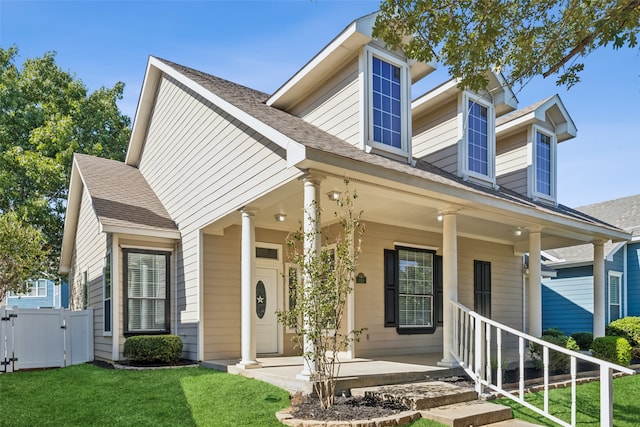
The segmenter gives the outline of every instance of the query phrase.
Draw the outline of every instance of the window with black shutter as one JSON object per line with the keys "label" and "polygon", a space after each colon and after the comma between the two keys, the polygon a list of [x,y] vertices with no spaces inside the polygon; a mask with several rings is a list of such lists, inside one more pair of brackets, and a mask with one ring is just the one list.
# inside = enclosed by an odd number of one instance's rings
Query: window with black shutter
{"label": "window with black shutter", "polygon": [[384,250],[384,321],[385,327],[396,327],[398,334],[416,334],[433,333],[437,325],[442,325],[442,279],[441,272],[442,258],[435,255],[433,251],[422,249],[398,247],[394,250]]}

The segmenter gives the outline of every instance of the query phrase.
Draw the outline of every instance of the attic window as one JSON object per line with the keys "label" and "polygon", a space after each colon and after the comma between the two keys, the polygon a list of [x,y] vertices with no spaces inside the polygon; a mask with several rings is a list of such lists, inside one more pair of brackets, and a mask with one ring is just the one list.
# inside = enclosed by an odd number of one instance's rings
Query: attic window
{"label": "attic window", "polygon": [[538,126],[533,126],[533,141],[534,177],[533,182],[534,196],[540,198],[551,200],[555,200],[555,183],[556,170],[555,166],[556,160],[556,136],[551,132]]}
{"label": "attic window", "polygon": [[369,88],[364,99],[368,113],[365,122],[366,136],[366,145],[375,150],[389,154],[400,159],[410,159],[409,135],[410,131],[410,119],[409,106],[410,98],[408,65],[392,55],[369,46],[365,49],[364,61],[362,65],[368,77],[367,87]]}
{"label": "attic window", "polygon": [[492,184],[495,183],[495,109],[492,103],[472,93],[464,92],[462,102],[464,121],[464,141],[461,154],[464,166],[464,175],[478,181]]}
{"label": "attic window", "polygon": [[372,60],[373,69],[372,74],[373,108],[373,140],[396,148],[401,148],[401,89],[400,68],[384,61],[374,56]]}

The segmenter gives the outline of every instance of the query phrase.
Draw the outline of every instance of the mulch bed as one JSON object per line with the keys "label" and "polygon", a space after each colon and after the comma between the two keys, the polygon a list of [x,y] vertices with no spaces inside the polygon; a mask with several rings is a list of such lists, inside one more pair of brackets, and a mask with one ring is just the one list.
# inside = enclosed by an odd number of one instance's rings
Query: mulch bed
{"label": "mulch bed", "polygon": [[369,397],[344,397],[336,396],[334,405],[326,409],[322,409],[318,398],[297,393],[291,399],[291,403],[292,409],[291,414],[295,418],[305,420],[330,421],[365,420],[387,416],[399,413],[408,410],[406,406],[396,403]]}

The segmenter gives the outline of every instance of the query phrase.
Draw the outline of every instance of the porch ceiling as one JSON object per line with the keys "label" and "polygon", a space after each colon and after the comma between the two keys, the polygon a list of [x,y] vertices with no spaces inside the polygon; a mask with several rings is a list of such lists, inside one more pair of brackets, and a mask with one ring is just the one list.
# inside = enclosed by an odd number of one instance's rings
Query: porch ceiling
{"label": "porch ceiling", "polygon": [[[459,208],[457,215],[457,230],[459,236],[505,244],[514,246],[514,252],[523,253],[528,251],[528,235],[527,228],[542,226],[542,250],[581,244],[590,241],[593,237],[579,231],[533,222],[536,218],[499,211],[470,201],[461,200],[454,204],[451,200],[437,199],[425,194],[411,193],[398,189],[362,182],[350,182],[349,187],[357,192],[356,208],[363,211],[363,219],[367,221],[438,233],[442,232],[442,224],[438,219],[439,212],[452,207]],[[303,220],[303,186],[301,181],[294,180],[246,206],[256,211],[254,221],[255,227],[283,231],[296,231]],[[327,195],[330,191],[345,191],[345,185],[341,178],[327,177],[320,184],[320,205],[323,210],[322,220],[323,226],[335,222],[334,210],[335,202],[330,201]],[[224,233],[224,228],[242,223],[240,212],[234,212],[205,228],[204,233],[219,234]],[[274,214],[286,214],[285,222],[276,222]]]}

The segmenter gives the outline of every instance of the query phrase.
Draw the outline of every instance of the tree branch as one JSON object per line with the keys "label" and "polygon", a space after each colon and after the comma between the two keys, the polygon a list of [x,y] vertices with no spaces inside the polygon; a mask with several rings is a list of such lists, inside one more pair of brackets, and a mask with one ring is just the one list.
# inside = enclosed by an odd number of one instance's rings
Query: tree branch
{"label": "tree branch", "polygon": [[[613,18],[613,15],[611,15],[605,19],[605,23],[601,25],[588,35],[565,56],[557,63],[545,72],[542,74],[545,78],[556,72],[571,59],[578,54],[584,51],[584,50],[598,35]],[[621,11],[620,13],[624,14],[632,11],[640,6],[640,0],[633,0],[628,3]]]}

